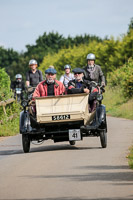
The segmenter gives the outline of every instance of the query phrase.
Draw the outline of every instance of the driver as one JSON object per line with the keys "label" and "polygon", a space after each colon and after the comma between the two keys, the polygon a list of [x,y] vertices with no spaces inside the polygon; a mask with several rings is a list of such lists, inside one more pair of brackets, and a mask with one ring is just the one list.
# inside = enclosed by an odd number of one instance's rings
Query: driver
{"label": "driver", "polygon": [[23,80],[22,82],[22,75],[20,74],[16,74],[15,78],[16,80],[11,82],[11,88],[14,92],[14,98],[16,98],[16,93],[15,89],[17,88],[21,89],[21,100],[23,100],[23,91],[25,91],[25,85]]}
{"label": "driver", "polygon": [[91,81],[94,81],[99,84],[103,86],[105,86],[105,79],[102,71],[100,66],[95,64],[95,55],[92,53],[90,53],[88,54],[86,60],[87,58],[87,66],[83,68],[84,70],[84,79]]}
{"label": "driver", "polygon": [[33,98],[37,97],[46,96],[54,96],[63,95],[65,93],[65,89],[64,85],[60,81],[56,80],[56,75],[57,71],[53,68],[48,68],[45,72],[46,76],[46,80],[45,80],[38,84],[38,85],[35,90],[33,94]]}
{"label": "driver", "polygon": [[43,81],[42,71],[41,73],[41,71],[37,69],[38,65],[36,60],[33,59],[29,61],[29,65],[30,69],[26,74],[26,86],[29,87],[29,86],[36,87],[39,83],[39,82]]}

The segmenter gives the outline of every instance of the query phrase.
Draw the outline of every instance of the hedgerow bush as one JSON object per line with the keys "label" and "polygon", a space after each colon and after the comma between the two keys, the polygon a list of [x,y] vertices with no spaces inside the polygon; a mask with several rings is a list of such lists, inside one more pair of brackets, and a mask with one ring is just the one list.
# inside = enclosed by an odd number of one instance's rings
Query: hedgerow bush
{"label": "hedgerow bush", "polygon": [[133,41],[133,29],[132,31],[131,29],[130,34],[124,35],[120,37],[116,40],[112,37],[109,39],[102,41],[103,42],[92,41],[88,44],[82,44],[77,47],[77,46],[70,47],[66,49],[65,48],[58,51],[58,53],[50,54],[50,53],[46,56],[44,57],[43,61],[40,66],[40,70],[41,69],[43,73],[50,65],[54,65],[57,71],[57,75],[59,76],[63,74],[64,72],[64,65],[69,64],[72,66],[72,69],[77,67],[81,68],[87,64],[86,57],[88,53],[94,53],[96,56],[96,64],[100,65],[106,77],[109,72],[112,72],[117,69],[125,63],[132,56],[133,52],[133,45],[132,47]]}
{"label": "hedgerow bush", "polygon": [[122,89],[123,95],[128,98],[132,98],[133,96],[133,59],[131,58],[130,58],[127,63],[118,69],[113,72],[109,73],[107,78],[108,84],[111,87],[120,86]]}
{"label": "hedgerow bush", "polygon": [[11,81],[10,83],[10,78],[7,73],[6,73],[4,68],[0,69],[0,101],[6,100],[11,97],[12,94],[10,90],[10,85]]}
{"label": "hedgerow bush", "polygon": [[[16,101],[10,104],[6,105],[5,110],[6,110],[6,114],[5,114],[2,106],[0,106],[0,136],[4,136],[13,135],[17,133],[18,133],[19,123],[19,116],[20,110],[20,106]],[[1,69],[0,70],[0,102],[3,101],[7,100],[12,97],[12,92],[10,90],[10,78],[3,68]],[[9,116],[15,116],[15,119],[14,117],[10,119]]]}

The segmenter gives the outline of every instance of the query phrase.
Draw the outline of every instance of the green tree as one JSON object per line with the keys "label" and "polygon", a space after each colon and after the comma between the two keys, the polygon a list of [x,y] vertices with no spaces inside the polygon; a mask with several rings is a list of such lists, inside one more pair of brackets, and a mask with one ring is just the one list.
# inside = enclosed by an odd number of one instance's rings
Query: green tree
{"label": "green tree", "polygon": [[130,23],[128,27],[128,29],[127,33],[130,34],[130,31],[133,30],[133,18],[132,16]]}
{"label": "green tree", "polygon": [[25,52],[25,56],[27,56],[31,58],[37,59],[38,63],[40,64],[45,56],[49,53],[53,55],[53,54],[58,52],[61,49],[66,49],[70,47],[77,46],[78,46],[81,44],[87,44],[91,41],[95,40],[99,42],[103,40],[96,36],[92,36],[85,34],[84,36],[80,35],[73,38],[69,36],[66,38],[65,38],[57,32],[56,33],[52,32],[51,31],[48,35],[45,31],[44,34],[37,39],[35,45],[26,45],[27,51]]}
{"label": "green tree", "polygon": [[6,73],[4,68],[0,69],[0,101],[8,99],[11,95],[10,88],[10,78],[7,73]]}

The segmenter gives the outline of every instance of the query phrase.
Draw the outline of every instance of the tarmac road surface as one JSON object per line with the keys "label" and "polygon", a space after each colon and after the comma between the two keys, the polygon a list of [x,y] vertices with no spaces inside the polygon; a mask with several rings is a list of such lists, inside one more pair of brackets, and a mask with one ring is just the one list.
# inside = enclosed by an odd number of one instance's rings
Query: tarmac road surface
{"label": "tarmac road surface", "polygon": [[81,141],[77,142],[75,146],[70,146],[68,142],[53,143],[52,140],[45,141],[42,145],[32,145],[30,153],[23,153],[21,142],[21,135],[10,137],[0,141],[0,199],[5,200],[46,200],[85,200],[89,199],[94,200],[106,200],[133,199],[133,170],[129,169],[127,157],[129,152],[129,148],[133,143],[133,121],[130,120],[107,117],[108,127],[108,145],[106,149],[101,148],[100,139],[99,137],[85,138]]}

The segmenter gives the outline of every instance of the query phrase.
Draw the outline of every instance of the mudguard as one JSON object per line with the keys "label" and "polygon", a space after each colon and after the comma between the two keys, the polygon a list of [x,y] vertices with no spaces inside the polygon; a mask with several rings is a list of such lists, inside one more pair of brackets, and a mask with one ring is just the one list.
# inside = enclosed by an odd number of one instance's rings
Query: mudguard
{"label": "mudguard", "polygon": [[19,122],[20,129],[20,133],[23,134],[29,132],[31,127],[30,126],[30,121],[29,114],[26,110],[25,113],[23,110],[20,114],[20,124]]}
{"label": "mudguard", "polygon": [[99,125],[99,128],[103,128],[102,129],[106,128],[107,130],[106,119],[106,110],[104,105],[99,105],[96,109],[96,121]]}

